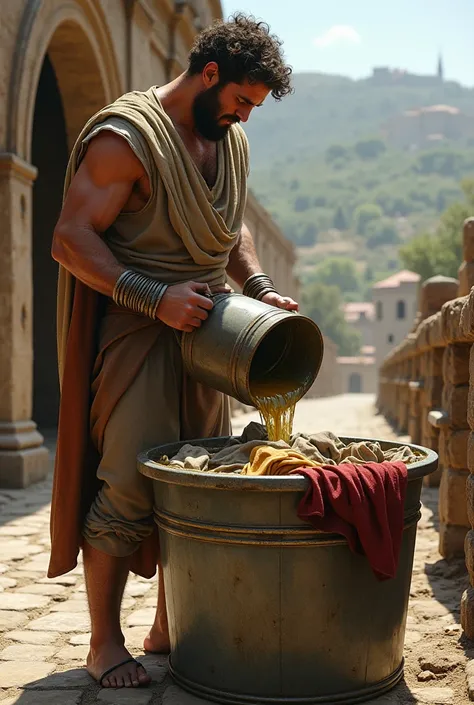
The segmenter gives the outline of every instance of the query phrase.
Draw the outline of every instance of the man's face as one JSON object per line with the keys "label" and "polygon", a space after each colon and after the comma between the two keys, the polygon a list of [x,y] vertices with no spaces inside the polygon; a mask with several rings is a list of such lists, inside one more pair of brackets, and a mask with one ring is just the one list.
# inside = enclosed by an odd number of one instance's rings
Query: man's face
{"label": "man's face", "polygon": [[264,84],[249,84],[246,80],[243,84],[232,83],[222,84],[216,83],[209,88],[205,89],[195,97],[193,108],[193,113],[196,129],[205,139],[216,142],[224,139],[232,124],[247,121],[253,109],[262,105],[270,91]]}

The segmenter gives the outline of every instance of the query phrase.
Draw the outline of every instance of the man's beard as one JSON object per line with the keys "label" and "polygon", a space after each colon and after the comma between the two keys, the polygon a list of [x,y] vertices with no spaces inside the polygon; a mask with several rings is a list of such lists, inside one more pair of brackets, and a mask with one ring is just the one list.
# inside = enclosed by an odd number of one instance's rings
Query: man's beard
{"label": "man's beard", "polygon": [[224,125],[219,125],[219,119],[227,119],[235,123],[240,121],[235,115],[224,115],[219,117],[221,106],[220,107],[219,95],[222,88],[221,84],[216,85],[198,94],[194,100],[193,107],[193,114],[195,126],[198,132],[206,139],[210,141],[217,142],[225,138],[231,126],[230,124]]}

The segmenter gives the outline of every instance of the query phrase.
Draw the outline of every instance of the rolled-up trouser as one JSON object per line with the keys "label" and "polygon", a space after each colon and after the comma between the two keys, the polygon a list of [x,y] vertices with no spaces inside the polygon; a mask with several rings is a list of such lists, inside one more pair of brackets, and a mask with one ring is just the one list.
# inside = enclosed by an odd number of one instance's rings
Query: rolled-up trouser
{"label": "rolled-up trouser", "polygon": [[228,435],[230,431],[229,401],[225,396],[191,380],[184,371],[178,337],[171,328],[164,327],[138,373],[111,413],[104,430],[101,458],[96,474],[102,485],[85,519],[82,534],[91,546],[109,555],[123,557],[130,555],[136,551],[141,541],[151,534],[153,527],[153,481],[140,474],[137,468],[137,456],[139,452],[161,444],[215,435]]}

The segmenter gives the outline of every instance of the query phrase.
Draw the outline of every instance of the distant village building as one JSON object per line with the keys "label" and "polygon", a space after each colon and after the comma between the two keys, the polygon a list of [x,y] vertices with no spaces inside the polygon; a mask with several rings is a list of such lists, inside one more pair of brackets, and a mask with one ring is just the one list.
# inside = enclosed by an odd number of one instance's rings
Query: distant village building
{"label": "distant village building", "polygon": [[416,273],[407,270],[403,270],[375,284],[372,290],[372,297],[375,310],[374,334],[375,358],[377,370],[384,359],[393,347],[399,344],[411,330],[418,307],[418,293],[421,276]]}
{"label": "distant village building", "polygon": [[375,316],[375,311],[373,303],[369,302],[353,302],[344,304],[343,309],[345,321],[361,334],[361,343],[363,347],[373,346],[373,324]]}
{"label": "distant village building", "polygon": [[318,375],[307,395],[309,398],[315,398],[335,396],[341,393],[341,387],[339,377],[339,368],[337,360],[337,345],[330,339],[323,335],[324,341],[324,354],[322,364]]}
{"label": "distant village building", "polygon": [[404,69],[385,67],[374,67],[372,75],[369,80],[374,84],[379,85],[389,85],[424,86],[435,86],[444,83],[444,66],[442,56],[439,54],[436,72],[431,75],[425,75],[413,74]]}
{"label": "distant village building", "polygon": [[372,302],[351,302],[343,305],[344,318],[347,324],[359,333],[361,337],[361,348],[359,354],[355,356],[341,356],[337,357],[338,371],[338,376],[341,393],[375,393],[377,388],[377,382],[375,362],[374,333],[375,308]]}
{"label": "distant village building", "polygon": [[458,108],[448,105],[433,105],[407,111],[390,119],[383,128],[384,137],[394,146],[401,149],[420,148],[445,140],[459,140],[474,136],[473,118],[465,114]]}
{"label": "distant village building", "polygon": [[377,385],[373,340],[373,331],[375,312],[374,305],[370,302],[352,302],[343,305],[344,320],[361,335],[361,348],[358,356],[338,356],[337,347],[333,341],[325,337],[324,342],[325,348],[322,366],[318,376],[307,396],[318,397],[330,396],[347,393],[376,393]]}
{"label": "distant village building", "polygon": [[338,370],[338,375],[340,387],[340,393],[359,393],[374,394],[377,390],[377,378],[375,362],[375,358],[371,355],[363,354],[362,350],[360,356],[347,357],[341,356],[337,358]]}
{"label": "distant village building", "polygon": [[444,65],[442,55],[440,54],[438,58],[438,70],[437,72],[438,78],[441,83],[444,82]]}
{"label": "distant village building", "polygon": [[[343,310],[346,323],[359,332],[361,336],[361,348],[357,356],[337,356],[333,359],[335,354],[334,347],[327,347],[325,355],[332,358],[326,362],[326,370],[335,370],[331,386],[328,382],[313,385],[312,396],[323,396],[331,394],[360,393],[376,393],[378,369],[381,363],[391,349],[402,341],[412,328],[417,313],[420,276],[414,272],[403,270],[375,284],[372,290],[372,302],[357,302],[344,304]],[[318,393],[324,389],[326,394]]]}
{"label": "distant village building", "polygon": [[[474,122],[473,117],[464,113],[456,107],[444,104],[435,104],[426,106],[415,107],[391,118],[382,128],[383,135],[388,142],[397,148],[406,149],[427,147],[431,144],[445,140],[461,140],[467,138],[474,138]],[[445,84],[445,78],[443,57],[439,54],[436,71],[433,75],[417,75],[402,69],[395,69],[388,67],[374,67],[372,76],[368,79],[373,85],[382,86],[399,85],[413,87],[438,87]]]}

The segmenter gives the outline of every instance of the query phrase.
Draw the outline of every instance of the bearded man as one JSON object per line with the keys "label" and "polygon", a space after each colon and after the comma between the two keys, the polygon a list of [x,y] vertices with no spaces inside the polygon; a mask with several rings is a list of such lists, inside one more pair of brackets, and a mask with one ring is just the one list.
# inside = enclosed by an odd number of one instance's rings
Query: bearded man
{"label": "bearded man", "polygon": [[249,167],[248,142],[240,126],[271,92],[277,101],[290,92],[291,69],[284,64],[280,43],[264,24],[240,14],[226,22],[219,21],[199,34],[191,51],[188,70],[167,85],[125,95],[93,116],[82,130],[73,149],[67,171],[63,207],[54,234],[52,255],[60,264],[58,299],[58,350],[61,387],[61,402],[51,524],[52,550],[48,576],[55,577],[75,568],[82,547],[92,632],[87,670],[104,687],[133,687],[151,682],[144,668],[129,655],[120,626],[120,607],[129,571],[152,578],[158,565],[159,582],[157,615],[143,646],[149,652],[169,651],[166,600],[153,515],[153,482],[137,472],[137,453],[153,445],[188,439],[230,434],[229,402],[222,394],[190,379],[183,368],[179,336],[202,325],[212,307],[211,293],[226,291],[226,275],[245,288],[265,303],[296,311],[297,303],[278,294],[261,271],[251,235],[243,223]]}

